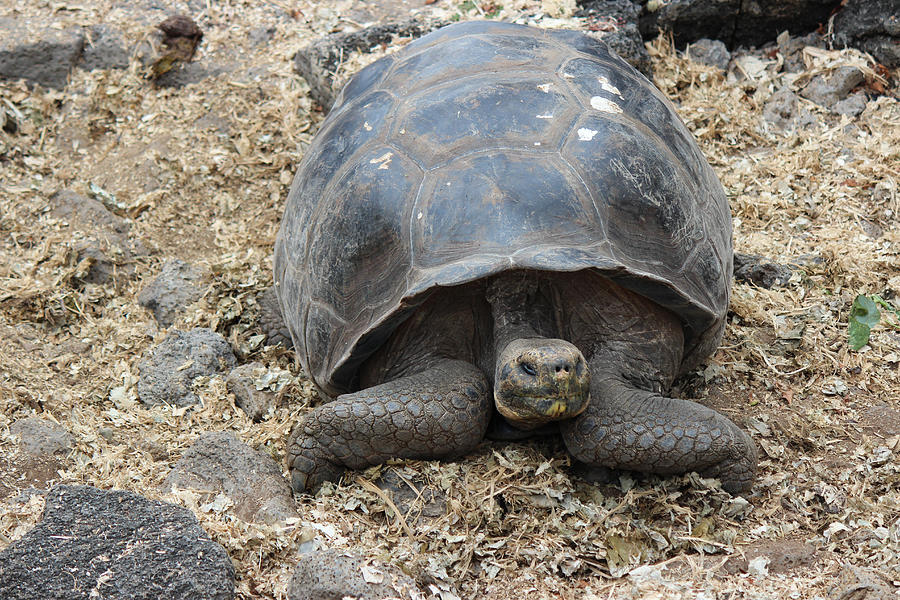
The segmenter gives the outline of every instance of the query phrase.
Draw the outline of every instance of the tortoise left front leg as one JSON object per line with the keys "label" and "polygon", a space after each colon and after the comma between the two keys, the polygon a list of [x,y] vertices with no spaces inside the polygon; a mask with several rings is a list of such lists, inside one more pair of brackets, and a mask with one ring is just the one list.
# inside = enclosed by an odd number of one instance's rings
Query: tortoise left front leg
{"label": "tortoise left front leg", "polygon": [[716,477],[721,480],[723,488],[733,494],[747,492],[755,476],[757,458],[755,445],[747,434],[725,416],[714,410],[691,401],[666,397],[656,392],[640,388],[617,373],[610,371],[608,362],[594,358],[591,362],[592,370],[591,401],[584,413],[560,426],[566,446],[575,458],[591,465],[662,474],[673,474],[695,471],[706,477]]}
{"label": "tortoise left front leg", "polygon": [[479,444],[484,437],[492,409],[492,400],[488,381],[480,369],[464,361],[443,359],[423,371],[349,394],[344,394],[306,414],[293,431],[288,442],[288,465],[290,469],[293,489],[297,492],[314,491],[325,481],[337,481],[346,468],[359,469],[382,463],[391,458],[444,459],[463,455]]}

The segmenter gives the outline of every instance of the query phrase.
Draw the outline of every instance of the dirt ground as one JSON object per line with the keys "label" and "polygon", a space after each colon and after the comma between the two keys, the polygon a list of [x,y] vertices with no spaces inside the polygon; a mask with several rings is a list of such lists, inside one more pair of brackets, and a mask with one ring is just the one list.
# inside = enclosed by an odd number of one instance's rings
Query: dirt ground
{"label": "dirt ground", "polygon": [[[884,598],[900,596],[900,320],[888,307],[900,307],[900,106],[893,86],[868,77],[866,109],[857,117],[842,116],[801,98],[806,124],[786,133],[765,125],[763,107],[773,92],[849,63],[875,66],[857,51],[808,51],[799,78],[781,71],[777,55],[762,56],[729,73],[691,62],[661,39],[649,44],[657,84],[676,106],[726,187],[733,214],[735,249],[793,266],[790,282],[768,289],[735,282],[725,341],[704,367],[677,382],[674,392],[718,408],[751,433],[760,451],[759,478],[750,496],[736,499],[696,475],[666,478],[619,474],[601,483],[569,460],[559,440],[485,444],[467,458],[451,463],[403,461],[351,475],[313,496],[297,497],[299,520],[279,527],[242,522],[228,511],[201,504],[191,493],[163,494],[158,488],[178,457],[203,431],[229,431],[283,463],[286,436],[299,415],[319,402],[289,353],[261,343],[257,295],[271,284],[272,247],[292,174],[323,117],[290,65],[292,54],[319,34],[357,27],[381,15],[350,13],[351,2],[223,0],[179,5],[206,33],[194,61],[219,73],[183,87],[155,86],[138,60],[123,70],[74,71],[69,86],[59,92],[0,81],[0,105],[18,116],[15,130],[0,133],[0,550],[23,535],[41,518],[42,496],[25,491],[65,482],[123,489],[188,506],[236,563],[240,598],[283,598],[299,548],[335,547],[398,564],[440,598]],[[192,408],[144,407],[137,399],[138,363],[166,334],[136,298],[170,258],[179,258],[208,272],[203,296],[179,317],[173,328],[210,327],[227,338],[241,362],[256,361],[294,374],[281,405],[256,424],[237,408],[221,376],[204,378],[194,386],[203,403]],[[63,189],[97,199],[130,224],[128,236],[146,249],[105,283],[90,283],[80,243],[97,233],[50,210],[52,196]],[[146,39],[165,15],[105,0],[76,4],[0,0],[0,13],[80,26],[106,23],[123,31],[129,43]],[[30,415],[57,421],[74,436],[74,451],[54,462],[29,462],[18,456],[10,425]],[[868,343],[856,352],[849,347],[848,323],[854,299],[861,294],[885,301]],[[371,483],[390,472],[428,491],[397,505]],[[545,26],[577,25],[566,2],[545,3]],[[428,10],[475,19],[481,6],[440,1]],[[540,13],[542,2],[508,2],[494,18]],[[259,44],[255,32],[272,26],[271,38]]]}

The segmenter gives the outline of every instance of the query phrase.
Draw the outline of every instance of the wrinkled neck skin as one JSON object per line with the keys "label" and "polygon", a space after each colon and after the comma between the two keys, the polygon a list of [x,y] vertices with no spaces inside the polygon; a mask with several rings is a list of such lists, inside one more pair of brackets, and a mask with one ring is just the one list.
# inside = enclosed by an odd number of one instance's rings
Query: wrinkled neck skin
{"label": "wrinkled neck skin", "polygon": [[523,272],[512,272],[500,275],[488,283],[485,296],[491,308],[493,324],[493,365],[489,367],[493,370],[494,397],[497,410],[514,427],[530,430],[552,422],[574,417],[585,409],[589,400],[590,373],[581,351],[568,341],[552,337],[559,329],[558,302],[549,301],[539,288],[538,279]]}
{"label": "wrinkled neck skin", "polygon": [[[496,360],[513,340],[544,337],[537,329],[535,325],[548,317],[549,307],[547,311],[541,311],[543,303],[539,297],[537,282],[520,271],[500,274],[487,284],[486,297],[491,308],[493,323],[493,355]],[[542,312],[541,318],[536,315]]]}

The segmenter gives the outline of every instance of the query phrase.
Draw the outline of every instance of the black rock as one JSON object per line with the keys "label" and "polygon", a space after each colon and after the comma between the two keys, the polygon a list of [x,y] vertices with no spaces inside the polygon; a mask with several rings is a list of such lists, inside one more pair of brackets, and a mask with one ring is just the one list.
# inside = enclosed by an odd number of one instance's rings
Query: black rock
{"label": "black rock", "polygon": [[732,49],[741,46],[759,46],[774,39],[781,32],[786,30],[794,34],[805,34],[826,23],[832,11],[840,4],[840,0],[670,0],[664,1],[652,0],[645,3],[639,22],[640,30],[645,39],[655,37],[660,29],[672,33],[678,47],[702,38],[719,39]]}
{"label": "black rock", "polygon": [[880,62],[891,68],[900,67],[900,0],[848,0],[834,18],[834,41],[839,47],[853,46],[871,54]]}
{"label": "black rock", "polygon": [[639,21],[639,29],[645,39],[655,38],[660,30],[672,33],[676,44],[681,47],[686,44],[702,38],[718,39],[724,41],[729,47],[733,47],[738,15],[740,10],[741,0],[673,0],[666,2],[645,2]]}
{"label": "black rock", "polygon": [[39,598],[51,598],[55,600],[86,600],[96,598],[111,600],[198,600],[230,600],[234,595],[234,568],[224,548],[210,539],[193,514],[183,508],[123,491],[106,491],[87,486],[57,486],[47,494],[43,521],[0,553],[0,587],[4,600],[33,600]]}
{"label": "black rock", "polygon": [[69,73],[80,58],[84,43],[84,36],[79,29],[60,30],[18,19],[0,18],[0,78],[9,79],[22,79],[51,88],[63,88],[67,83]]}

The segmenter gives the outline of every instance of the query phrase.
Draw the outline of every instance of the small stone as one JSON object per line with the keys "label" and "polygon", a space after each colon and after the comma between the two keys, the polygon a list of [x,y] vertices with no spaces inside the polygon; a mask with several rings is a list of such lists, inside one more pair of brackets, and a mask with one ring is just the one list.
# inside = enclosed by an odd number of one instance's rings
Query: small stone
{"label": "small stone", "polygon": [[87,486],[56,486],[47,495],[43,519],[39,524],[0,553],[0,586],[4,600],[30,600],[36,598],[53,598],[57,600],[84,600],[89,598],[149,600],[159,598],[170,600],[230,600],[234,595],[234,567],[224,548],[210,539],[191,512],[178,506],[148,499],[126,491],[106,491]]}
{"label": "small stone", "polygon": [[[258,422],[276,405],[278,398],[278,391],[285,386],[274,386],[279,389],[274,389],[262,380],[271,373],[265,366],[258,362],[255,362],[239,366],[232,370],[226,379],[228,391],[234,394],[237,404],[247,415],[252,420]],[[290,381],[290,374],[285,371],[278,372],[287,377],[286,382]]]}
{"label": "small stone", "polygon": [[784,87],[770,96],[763,109],[763,120],[767,123],[772,125],[779,130],[786,130],[794,127],[796,118],[798,113],[798,96]]}
{"label": "small stone", "polygon": [[250,522],[280,523],[287,519],[297,517],[290,484],[283,478],[281,467],[266,453],[254,450],[226,431],[203,434],[184,454],[166,478],[164,485],[165,491],[177,487],[207,492],[211,496],[221,493],[230,498],[234,505],[234,513],[243,520]]}
{"label": "small stone", "polygon": [[731,55],[726,46],[722,41],[703,38],[691,44],[687,47],[686,52],[687,56],[693,61],[710,66],[714,66],[723,70],[727,70],[731,57]]}
{"label": "small stone", "polygon": [[822,106],[829,108],[839,101],[847,97],[851,90],[865,81],[865,75],[860,69],[854,66],[842,66],[829,75],[822,74],[815,77],[801,89],[800,94],[804,97]]}
{"label": "small stone", "polygon": [[288,600],[328,600],[349,597],[359,600],[380,600],[384,598],[402,598],[417,597],[424,595],[417,588],[414,580],[396,567],[374,560],[366,560],[346,552],[334,550],[325,550],[303,554],[294,570],[288,589]]}
{"label": "small stone", "polygon": [[882,466],[890,462],[893,454],[891,449],[886,446],[880,446],[873,449],[869,462],[873,466]]}
{"label": "small stone", "polygon": [[263,27],[258,27],[251,30],[248,35],[251,46],[260,46],[265,44],[273,38],[277,30],[274,26],[267,26]]}
{"label": "small stone", "polygon": [[734,263],[734,278],[738,281],[749,283],[768,289],[776,285],[783,286],[789,282],[793,273],[790,267],[770,261],[760,256],[735,252],[733,257]]}
{"label": "small stone", "polygon": [[164,404],[179,406],[190,406],[200,401],[191,389],[193,381],[199,377],[212,375],[233,368],[237,362],[230,345],[222,336],[206,328],[196,328],[187,332],[177,330],[173,331],[151,352],[150,356],[139,363],[141,373],[138,385],[138,394],[141,401],[149,407]]}
{"label": "small stone", "polygon": [[837,102],[831,107],[833,112],[838,114],[847,115],[851,117],[856,117],[866,109],[867,101],[865,93],[857,93]]}
{"label": "small stone", "polygon": [[204,278],[204,274],[198,269],[179,259],[172,259],[163,264],[160,274],[146,287],[138,294],[138,303],[152,312],[161,327],[170,327],[183,310],[202,296],[203,290],[199,285]]}
{"label": "small stone", "polygon": [[10,428],[10,432],[19,438],[19,447],[21,451],[36,457],[41,456],[68,453],[74,446],[74,438],[62,425],[50,420],[37,417],[30,417],[14,422]]}
{"label": "small stone", "polygon": [[375,483],[382,490],[386,492],[408,522],[419,522],[425,519],[440,517],[447,513],[447,498],[445,493],[439,488],[418,477],[400,477],[393,468],[384,471]]}

